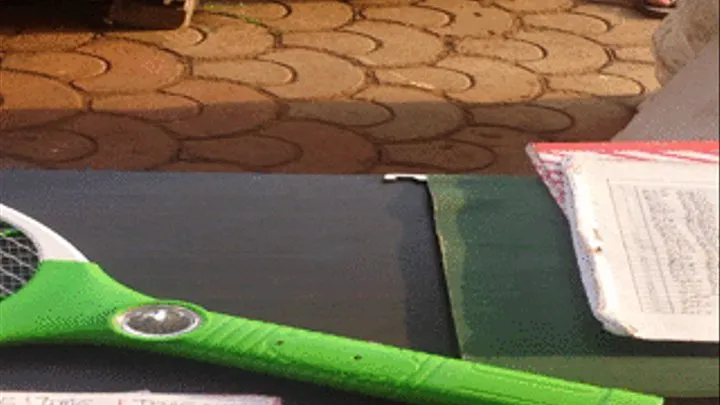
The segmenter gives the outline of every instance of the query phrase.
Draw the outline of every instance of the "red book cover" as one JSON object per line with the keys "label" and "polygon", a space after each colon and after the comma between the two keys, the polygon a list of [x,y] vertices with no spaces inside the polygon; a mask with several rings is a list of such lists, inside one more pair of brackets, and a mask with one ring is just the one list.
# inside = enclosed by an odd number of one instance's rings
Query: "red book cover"
{"label": "red book cover", "polygon": [[554,198],[564,210],[565,204],[563,169],[562,164],[564,159],[576,153],[589,153],[611,158],[647,161],[664,161],[683,162],[699,164],[719,164],[720,143],[716,141],[696,141],[660,142],[648,141],[646,142],[604,142],[582,143],[532,143],[527,146],[526,151],[533,165]]}

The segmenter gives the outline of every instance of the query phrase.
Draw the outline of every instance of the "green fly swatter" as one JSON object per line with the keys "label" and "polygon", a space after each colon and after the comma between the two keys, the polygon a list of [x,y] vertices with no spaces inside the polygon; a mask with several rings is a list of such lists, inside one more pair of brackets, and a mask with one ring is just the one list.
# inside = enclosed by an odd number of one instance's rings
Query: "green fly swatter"
{"label": "green fly swatter", "polygon": [[37,221],[7,206],[0,205],[0,345],[38,342],[77,343],[109,345],[152,351],[235,367],[416,404],[469,404],[654,405],[663,403],[658,397],[576,383],[383,345],[211,312],[191,303],[158,299],[133,291],[112,279],[61,236]]}

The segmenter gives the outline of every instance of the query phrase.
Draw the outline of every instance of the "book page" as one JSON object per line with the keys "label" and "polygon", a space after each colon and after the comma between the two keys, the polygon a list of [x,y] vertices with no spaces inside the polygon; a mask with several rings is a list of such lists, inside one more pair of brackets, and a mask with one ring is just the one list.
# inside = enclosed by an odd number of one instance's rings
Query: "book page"
{"label": "book page", "polygon": [[566,167],[567,185],[572,195],[572,220],[578,240],[575,244],[581,266],[585,287],[597,291],[588,291],[593,311],[610,332],[651,340],[702,341],[717,342],[720,328],[717,321],[720,314],[718,288],[718,223],[720,217],[718,165],[659,162],[639,162],[605,159],[583,155],[578,155],[570,159]]}

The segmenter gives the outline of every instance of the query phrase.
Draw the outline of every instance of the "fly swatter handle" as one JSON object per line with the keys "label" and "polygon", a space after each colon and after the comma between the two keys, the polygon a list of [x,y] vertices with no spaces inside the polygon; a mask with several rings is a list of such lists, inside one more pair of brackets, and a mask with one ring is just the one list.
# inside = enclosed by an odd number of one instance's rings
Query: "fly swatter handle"
{"label": "fly swatter handle", "polygon": [[470,405],[481,404],[514,404],[533,405],[537,404],[590,405],[653,405],[662,404],[661,398],[626,391],[603,388],[424,353],[368,342],[220,314],[206,313],[203,325],[191,333],[179,338],[149,346],[159,351],[269,374],[416,404]]}

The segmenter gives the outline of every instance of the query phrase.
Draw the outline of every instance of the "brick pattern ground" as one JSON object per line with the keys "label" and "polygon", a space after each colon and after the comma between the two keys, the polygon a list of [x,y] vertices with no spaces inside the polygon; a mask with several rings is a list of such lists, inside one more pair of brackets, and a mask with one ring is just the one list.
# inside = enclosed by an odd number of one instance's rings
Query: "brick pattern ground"
{"label": "brick pattern ground", "polygon": [[627,123],[641,99],[657,87],[649,47],[651,34],[658,24],[625,7],[569,0],[439,0],[269,1],[240,3],[228,0],[205,3],[190,28],[173,32],[104,31],[85,28],[84,18],[59,14],[43,19],[19,5],[9,12],[12,21],[0,21],[0,167],[84,168],[129,170],[281,172],[290,173],[377,173],[392,172],[524,174],[532,172],[523,150],[529,141],[607,140]]}

